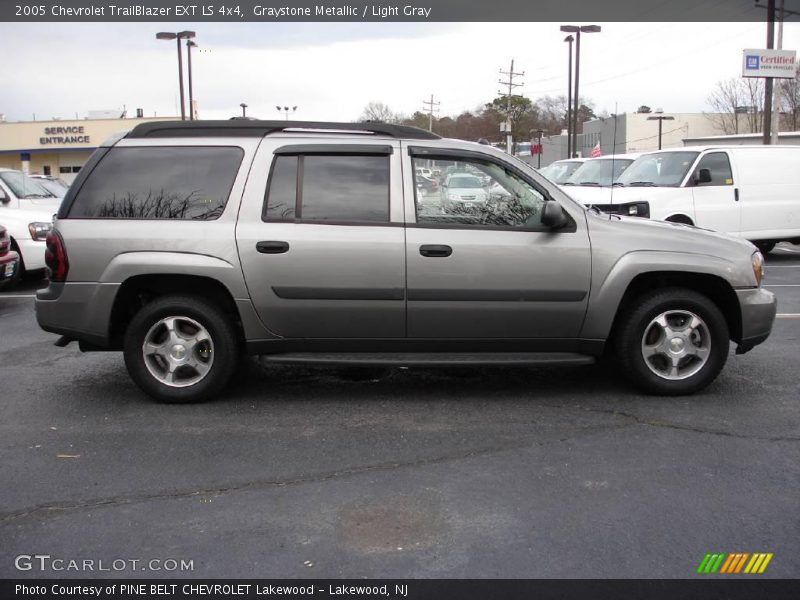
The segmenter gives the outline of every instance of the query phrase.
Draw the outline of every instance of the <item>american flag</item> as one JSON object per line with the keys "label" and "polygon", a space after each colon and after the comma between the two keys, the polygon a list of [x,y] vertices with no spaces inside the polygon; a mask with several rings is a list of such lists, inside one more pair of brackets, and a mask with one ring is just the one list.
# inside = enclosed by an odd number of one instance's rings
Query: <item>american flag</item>
{"label": "american flag", "polygon": [[594,158],[598,157],[602,155],[600,144],[599,140],[597,143],[592,149],[590,153],[590,158]]}

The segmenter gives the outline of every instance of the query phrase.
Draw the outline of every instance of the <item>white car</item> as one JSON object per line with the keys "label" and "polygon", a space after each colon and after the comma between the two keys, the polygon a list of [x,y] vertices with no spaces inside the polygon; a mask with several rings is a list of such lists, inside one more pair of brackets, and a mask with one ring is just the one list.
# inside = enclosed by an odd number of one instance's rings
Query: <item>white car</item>
{"label": "white car", "polygon": [[20,171],[0,168],[0,222],[7,228],[11,241],[11,248],[20,254],[20,264],[15,275],[15,280],[19,280],[25,271],[43,271],[45,267],[45,239],[52,227],[53,216],[58,210],[61,200],[48,190],[37,180]]}
{"label": "white car", "polygon": [[582,163],[562,185],[567,186],[611,186],[622,174],[641,154],[622,154],[591,158]]}
{"label": "white car", "polygon": [[469,212],[485,204],[489,196],[482,180],[477,176],[467,173],[457,172],[447,176],[441,189],[442,203],[443,210],[447,213]]}
{"label": "white car", "polygon": [[574,158],[556,161],[538,171],[555,184],[560,185],[567,181],[578,168],[589,159],[583,158]]}
{"label": "white car", "polygon": [[46,189],[52,193],[55,197],[63,199],[69,188],[69,184],[59,178],[46,175],[33,174],[29,176],[34,179]]}
{"label": "white car", "polygon": [[743,238],[753,242],[763,252],[769,252],[780,241],[800,243],[800,146],[723,146],[683,147],[644,154],[631,164],[612,186],[604,188],[571,186],[563,190],[582,204],[596,206],[603,211],[699,226]]}

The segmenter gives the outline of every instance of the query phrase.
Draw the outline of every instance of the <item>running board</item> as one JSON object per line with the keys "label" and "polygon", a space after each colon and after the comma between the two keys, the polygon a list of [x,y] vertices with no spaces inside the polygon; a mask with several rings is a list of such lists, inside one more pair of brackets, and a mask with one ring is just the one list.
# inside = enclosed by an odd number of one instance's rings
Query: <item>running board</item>
{"label": "running board", "polygon": [[260,356],[261,360],[273,363],[321,365],[407,366],[471,366],[554,365],[587,365],[595,363],[595,357],[576,353],[521,352],[517,353],[303,353],[266,354]]}

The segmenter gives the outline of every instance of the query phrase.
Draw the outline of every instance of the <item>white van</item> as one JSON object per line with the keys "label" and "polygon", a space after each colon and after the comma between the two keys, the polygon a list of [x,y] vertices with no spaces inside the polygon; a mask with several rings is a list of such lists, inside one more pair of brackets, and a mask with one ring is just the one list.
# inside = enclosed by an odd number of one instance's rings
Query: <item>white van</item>
{"label": "white van", "polygon": [[628,167],[611,188],[566,188],[565,192],[586,205],[594,205],[608,212],[690,224],[742,237],[754,243],[764,252],[768,252],[780,241],[800,242],[800,146],[714,146],[674,148],[642,155]]}
{"label": "white van", "polygon": [[15,282],[20,279],[24,271],[38,271],[44,269],[45,237],[52,227],[53,216],[58,210],[61,200],[43,186],[35,179],[20,171],[5,169],[0,169],[0,224],[7,229],[11,239],[11,248],[20,254],[20,264],[14,278]]}

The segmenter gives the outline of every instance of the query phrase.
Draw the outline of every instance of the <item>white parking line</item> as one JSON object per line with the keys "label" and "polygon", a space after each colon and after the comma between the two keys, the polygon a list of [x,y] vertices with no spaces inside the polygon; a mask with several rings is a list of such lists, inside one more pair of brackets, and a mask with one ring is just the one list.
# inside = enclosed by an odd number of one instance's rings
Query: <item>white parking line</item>
{"label": "white parking line", "polygon": [[800,319],[800,313],[780,313],[776,315],[776,318],[787,319]]}
{"label": "white parking line", "polygon": [[800,284],[765,284],[764,287],[772,287],[770,288],[779,287],[800,287]]}
{"label": "white parking line", "polygon": [[0,299],[5,298],[36,298],[35,294],[0,294]]}
{"label": "white parking line", "polygon": [[779,250],[784,252],[795,253],[800,253],[800,250],[797,250],[785,248],[776,248],[776,250]]}

